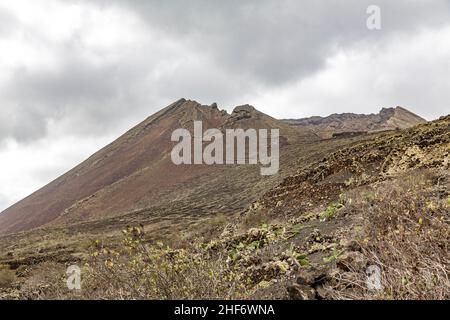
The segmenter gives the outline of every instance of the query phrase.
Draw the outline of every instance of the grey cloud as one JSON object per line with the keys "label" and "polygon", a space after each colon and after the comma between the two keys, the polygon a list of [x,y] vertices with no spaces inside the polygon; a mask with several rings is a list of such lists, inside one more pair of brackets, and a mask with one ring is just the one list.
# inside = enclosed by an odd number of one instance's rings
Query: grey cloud
{"label": "grey cloud", "polygon": [[[46,135],[49,121],[55,120],[66,125],[70,134],[96,134],[113,129],[127,117],[144,117],[181,96],[208,102],[217,101],[222,104],[243,103],[243,98],[254,91],[280,87],[307,78],[323,68],[328,58],[340,49],[350,47],[356,43],[383,43],[392,36],[401,33],[411,34],[426,27],[431,28],[449,24],[449,1],[435,0],[432,5],[424,1],[372,1],[364,0],[336,1],[297,1],[291,0],[269,1],[264,0],[252,1],[162,1],[158,0],[140,1],[112,1],[96,0],[98,6],[118,6],[132,11],[162,38],[170,39],[176,44],[171,55],[176,59],[188,54],[196,56],[196,61],[183,61],[158,74],[154,72],[160,60],[166,58],[164,52],[156,54],[158,43],[139,43],[133,48],[136,52],[120,54],[122,48],[113,48],[121,56],[116,62],[98,66],[83,58],[84,47],[75,36],[53,49],[62,61],[58,70],[54,72],[18,69],[8,81],[0,94],[0,104],[9,111],[0,113],[0,134],[4,137],[10,136],[25,143]],[[370,32],[366,27],[366,9],[369,4],[381,5],[383,28],[380,32]],[[16,21],[7,11],[0,11],[0,32],[11,29]],[[405,81],[397,86],[406,93],[412,88],[416,89],[416,84]]]}
{"label": "grey cloud", "polygon": [[139,95],[133,95],[133,83],[138,82],[145,76],[142,67],[133,64],[125,65],[114,64],[99,67],[68,52],[57,72],[33,71],[22,68],[16,70],[3,89],[0,95],[8,110],[0,119],[0,133],[4,136],[9,132],[10,136],[22,142],[37,139],[45,135],[48,123],[51,119],[59,121],[66,119],[71,126],[67,129],[71,133],[78,133],[89,132],[93,134],[102,132],[124,117],[128,110],[134,106],[139,105]]}
{"label": "grey cloud", "polygon": [[6,196],[5,196],[0,193],[0,208],[1,210],[7,207],[11,204],[11,199],[10,199]]}
{"label": "grey cloud", "polygon": [[14,28],[17,24],[18,22],[16,18],[8,11],[4,9],[0,8],[0,36],[6,34],[7,34],[14,30]]}
{"label": "grey cloud", "polygon": [[[251,75],[255,80],[271,86],[280,86],[290,81],[304,77],[321,68],[328,57],[337,49],[358,41],[382,41],[392,34],[399,32],[415,32],[425,26],[432,27],[448,23],[450,15],[449,2],[444,0],[434,1],[432,5],[424,1],[387,1],[352,0],[344,2],[335,0],[327,1],[298,1],[292,0],[270,1],[261,0],[257,1],[163,1],[155,0],[145,1],[117,1],[135,11],[151,26],[160,30],[175,38],[190,42],[202,52],[208,52],[215,59],[217,64],[222,64],[234,72]],[[372,4],[379,5],[382,10],[383,28],[381,32],[370,32],[366,27],[366,8]]]}
{"label": "grey cloud", "polygon": [[[383,57],[385,50],[398,40],[410,42],[411,36],[425,29],[433,30],[450,25],[450,0],[390,0],[202,0],[60,0],[64,5],[70,1],[85,8],[87,13],[94,6],[107,9],[113,7],[132,13],[146,30],[138,30],[149,36],[109,48],[115,59],[109,60],[96,50],[97,33],[91,43],[83,43],[83,32],[89,34],[90,23],[83,24],[64,40],[57,40],[26,25],[9,11],[7,4],[0,4],[0,44],[9,37],[22,41],[26,39],[33,48],[49,54],[56,60],[56,68],[40,67],[40,61],[33,62],[37,67],[27,65],[16,67],[14,71],[0,69],[0,149],[9,153],[7,137],[23,143],[38,145],[37,139],[42,139],[51,144],[54,140],[69,141],[66,136],[77,135],[81,145],[87,136],[106,137],[117,135],[137,122],[180,97],[195,99],[203,103],[218,102],[221,107],[253,102],[268,92],[271,105],[264,106],[266,112],[280,117],[291,106],[277,106],[277,92],[294,88],[309,91],[300,86],[327,68],[327,63],[339,50],[363,52],[373,50],[373,57]],[[297,105],[296,91],[283,104],[292,104],[292,109],[305,116],[327,112],[346,112],[352,106],[362,113],[377,107],[403,105],[428,118],[450,112],[449,98],[448,64],[442,65],[442,54],[435,63],[435,48],[429,48],[429,60],[421,70],[420,61],[409,61],[393,71],[386,67],[391,65],[382,59],[376,66],[362,66],[362,84],[354,82],[354,93],[321,95],[320,88],[306,92],[305,106]],[[50,164],[37,169],[29,176],[43,182],[68,168],[68,156],[59,164]],[[380,6],[382,11],[382,30],[373,32],[366,29],[366,8],[372,4]],[[373,70],[381,77],[385,76],[393,80],[380,91],[372,90],[370,81],[364,82],[364,76]],[[0,193],[0,209],[11,203],[13,199]],[[80,157],[89,148],[88,141],[78,147]],[[50,124],[57,124],[59,130],[50,134]],[[96,33],[111,32],[106,24]],[[34,52],[25,52],[25,57],[32,56]],[[109,34],[104,34],[107,43]],[[324,85],[333,86],[333,81]],[[28,175],[24,180],[29,184]],[[91,60],[93,54],[97,62]]]}

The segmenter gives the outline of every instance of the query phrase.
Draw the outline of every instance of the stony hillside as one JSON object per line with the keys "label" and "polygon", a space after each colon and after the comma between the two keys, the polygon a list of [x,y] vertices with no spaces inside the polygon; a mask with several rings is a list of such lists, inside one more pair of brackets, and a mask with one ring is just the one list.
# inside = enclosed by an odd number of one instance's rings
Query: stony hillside
{"label": "stony hillside", "polygon": [[[258,217],[271,222],[273,230],[283,230],[284,235],[255,254],[268,264],[248,266],[252,270],[259,270],[265,275],[263,279],[270,282],[267,287],[257,291],[264,297],[306,299],[450,299],[450,247],[450,115],[437,121],[398,132],[382,134],[371,140],[362,142],[329,154],[320,161],[300,170],[267,193],[243,215],[242,221],[251,221]],[[380,271],[380,287],[372,290],[367,284],[369,266]],[[250,253],[249,261],[255,261],[254,254]]]}
{"label": "stony hillside", "polygon": [[[177,201],[173,206],[132,212],[104,219],[53,226],[1,237],[0,274],[9,275],[8,285],[0,291],[0,296],[20,298],[102,298],[169,299],[184,298],[195,299],[216,298],[362,299],[449,299],[450,244],[450,115],[439,120],[404,130],[317,141],[310,143],[290,141],[285,147],[284,163],[293,170],[284,171],[279,180],[260,183],[256,198],[248,197],[245,209],[223,214],[204,208],[202,215]],[[62,281],[67,266],[74,263],[83,265],[83,292],[68,292]],[[379,285],[373,288],[367,286],[368,272],[380,272]],[[234,113],[240,118],[254,111],[246,105],[243,110]],[[206,186],[218,188],[225,181],[217,179]],[[197,189],[199,195],[204,195],[204,189]],[[243,170],[237,172],[242,181]]]}

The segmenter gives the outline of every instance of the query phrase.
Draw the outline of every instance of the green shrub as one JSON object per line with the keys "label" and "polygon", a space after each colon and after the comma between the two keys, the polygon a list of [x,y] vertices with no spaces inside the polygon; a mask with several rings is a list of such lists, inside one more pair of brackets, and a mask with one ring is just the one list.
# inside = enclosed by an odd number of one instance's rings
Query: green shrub
{"label": "green shrub", "polygon": [[325,263],[329,263],[333,262],[339,258],[339,256],[344,252],[340,251],[339,251],[335,248],[333,248],[329,256],[323,259],[323,260]]}
{"label": "green shrub", "polygon": [[331,219],[335,215],[337,211],[345,207],[345,206],[347,202],[347,198],[345,194],[340,194],[338,202],[334,203],[331,203],[327,208],[327,209],[319,214],[319,218],[321,222]]}
{"label": "green shrub", "polygon": [[296,254],[295,257],[296,261],[303,267],[304,266],[309,266],[310,263],[308,258],[307,254]]}

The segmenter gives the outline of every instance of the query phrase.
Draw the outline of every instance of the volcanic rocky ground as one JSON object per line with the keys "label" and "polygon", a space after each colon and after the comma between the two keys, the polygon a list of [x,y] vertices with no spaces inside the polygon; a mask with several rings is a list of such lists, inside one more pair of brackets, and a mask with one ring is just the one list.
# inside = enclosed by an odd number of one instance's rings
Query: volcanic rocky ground
{"label": "volcanic rocky ground", "polygon": [[[449,217],[447,208],[450,158],[450,117],[429,123],[403,108],[384,109],[377,115],[334,115],[329,117],[279,121],[247,105],[236,107],[230,115],[215,104],[206,106],[193,101],[181,99],[151,116],[78,166],[40,190],[0,214],[0,265],[14,273],[13,279],[0,291],[5,298],[53,298],[54,284],[46,277],[49,269],[63,277],[67,265],[89,261],[89,250],[96,241],[113,246],[120,242],[123,230],[136,225],[145,230],[145,242],[152,243],[159,241],[177,246],[203,239],[225,254],[230,254],[229,249],[259,241],[258,248],[241,252],[251,262],[242,267],[257,284],[248,298],[344,298],[361,297],[362,293],[353,287],[341,285],[362,274],[369,261],[368,252],[372,254],[380,247],[370,249],[367,240],[375,235],[367,227],[377,214],[370,215],[370,209],[384,204],[383,210],[400,214],[409,210],[388,202],[393,199],[371,199],[377,194],[383,194],[390,185],[399,185],[393,192],[412,199],[428,196],[426,205],[435,208],[422,211],[424,216],[410,218],[421,227],[427,225],[440,232],[440,240],[447,241]],[[174,143],[170,142],[170,134],[179,127],[192,129],[193,121],[202,120],[204,128],[279,128],[281,139],[279,175],[264,177],[260,175],[260,165],[173,165],[169,155]],[[441,269],[448,271],[448,242],[440,250]],[[292,256],[293,251],[304,254],[307,267],[301,268]],[[412,177],[423,176],[423,187],[418,187]],[[273,237],[274,230],[283,230],[283,237]],[[440,214],[441,225],[435,225],[434,215]],[[344,271],[344,282],[335,281]],[[409,186],[401,185],[402,181],[411,181]],[[59,298],[70,297],[61,292]]]}

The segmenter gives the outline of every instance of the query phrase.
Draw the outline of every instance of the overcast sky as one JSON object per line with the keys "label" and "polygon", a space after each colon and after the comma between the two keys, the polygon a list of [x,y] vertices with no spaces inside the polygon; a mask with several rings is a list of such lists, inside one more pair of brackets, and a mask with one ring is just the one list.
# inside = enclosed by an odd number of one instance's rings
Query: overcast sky
{"label": "overcast sky", "polygon": [[[373,113],[384,107],[403,106],[430,120],[450,112],[450,0],[327,1],[241,0],[168,1],[82,0],[0,0],[0,211],[63,173],[134,125],[161,108],[182,97],[208,104],[214,102],[229,110],[236,105],[248,103],[273,116],[280,118],[296,118],[340,112]],[[366,27],[367,7],[372,4],[381,8],[381,30],[370,30]]]}

